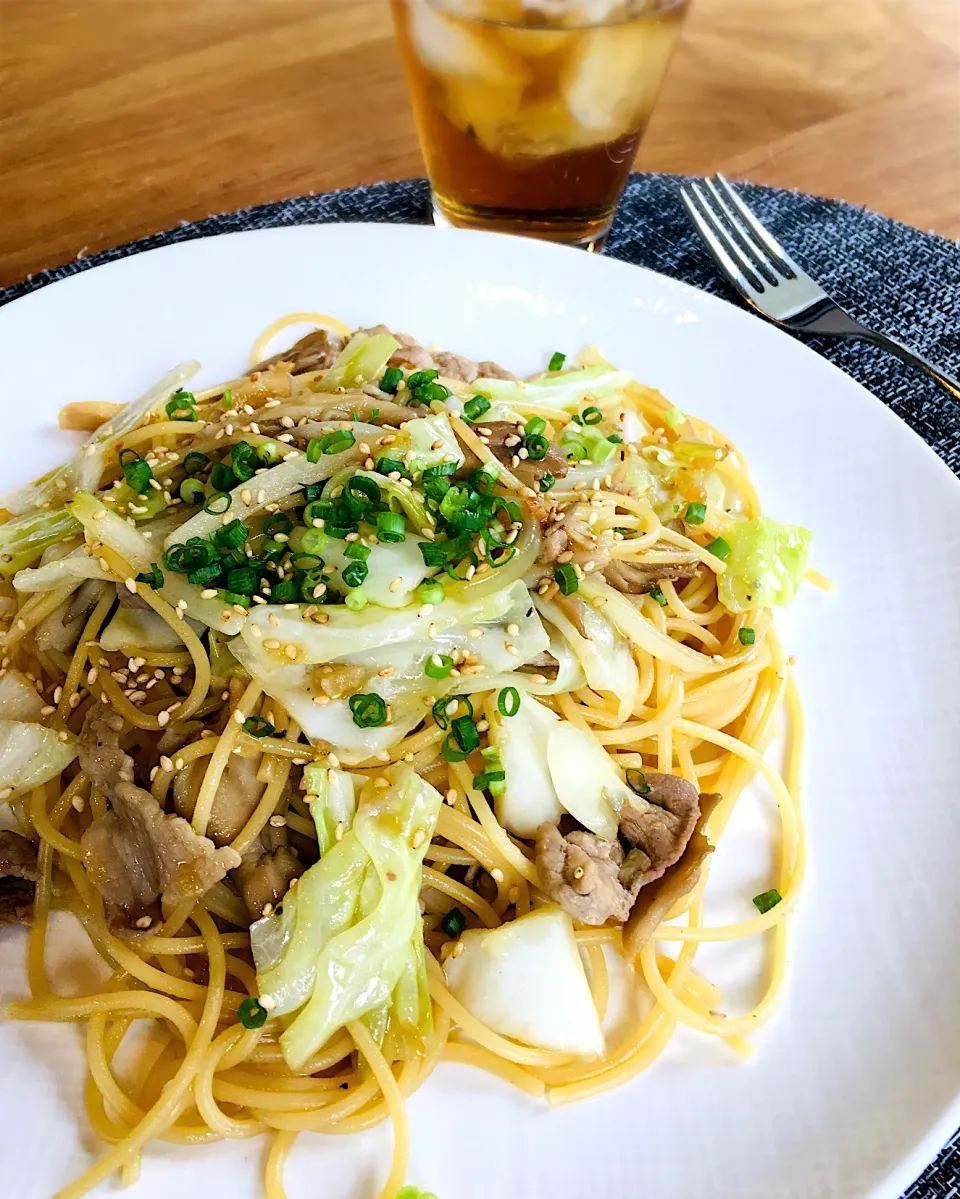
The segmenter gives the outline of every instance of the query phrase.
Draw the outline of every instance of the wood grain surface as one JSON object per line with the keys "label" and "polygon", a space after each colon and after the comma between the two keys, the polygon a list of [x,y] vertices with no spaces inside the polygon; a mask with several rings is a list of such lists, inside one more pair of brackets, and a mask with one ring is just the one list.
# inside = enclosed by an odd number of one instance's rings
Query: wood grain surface
{"label": "wood grain surface", "polygon": [[[385,0],[0,0],[0,286],[61,261],[207,214],[313,191],[421,174],[423,170]],[[960,239],[960,0],[694,0],[684,37],[636,164],[638,169],[705,174],[714,171],[848,200]]]}

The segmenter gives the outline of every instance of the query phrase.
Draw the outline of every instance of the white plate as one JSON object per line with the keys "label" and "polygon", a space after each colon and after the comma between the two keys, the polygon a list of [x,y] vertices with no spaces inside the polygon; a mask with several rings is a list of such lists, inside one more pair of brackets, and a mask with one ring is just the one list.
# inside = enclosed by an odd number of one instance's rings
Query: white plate
{"label": "white plate", "polygon": [[[806,705],[809,738],[805,803],[812,843],[811,883],[793,924],[790,983],[783,1011],[759,1036],[755,1060],[743,1067],[720,1044],[681,1034],[655,1066],[626,1088],[579,1106],[550,1110],[465,1067],[443,1066],[410,1104],[414,1150],[409,1179],[447,1199],[487,1199],[491,1196],[636,1199],[895,1199],[960,1121],[960,872],[955,865],[960,836],[957,646],[960,638],[960,487],[931,451],[875,398],[805,347],[736,308],[646,270],[535,242],[423,228],[348,225],[249,232],[180,244],[112,263],[30,295],[0,311],[0,378],[7,430],[0,446],[0,482],[24,482],[61,459],[72,439],[54,430],[61,402],[91,398],[127,400],[181,359],[200,357],[204,384],[238,371],[256,335],[280,313],[325,309],[354,324],[381,322],[478,358],[492,357],[523,373],[541,368],[551,351],[597,342],[612,359],[732,436],[746,452],[767,512],[815,530],[815,566],[840,584],[832,597],[806,588],[783,624]],[[27,1199],[46,1197],[86,1164],[91,1147],[82,1110],[79,1036],[69,1028],[8,1023],[0,1027],[0,1155],[5,1165],[4,1193]],[[203,1148],[150,1147],[135,1195],[145,1199],[180,1193],[239,1199],[260,1194],[261,1143],[243,1142]],[[289,1199],[335,1199],[373,1197],[388,1152],[389,1132],[383,1128],[357,1138],[300,1138],[288,1168]],[[0,936],[0,989],[6,996],[24,992],[23,937],[17,930]],[[738,841],[723,842],[716,867],[738,873]],[[741,883],[745,915],[754,891]]]}

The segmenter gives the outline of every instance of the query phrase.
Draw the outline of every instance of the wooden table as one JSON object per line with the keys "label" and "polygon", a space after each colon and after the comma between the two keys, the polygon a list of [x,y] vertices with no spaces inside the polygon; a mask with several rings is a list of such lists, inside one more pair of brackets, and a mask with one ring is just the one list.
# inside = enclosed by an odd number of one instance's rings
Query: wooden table
{"label": "wooden table", "polygon": [[[423,173],[385,0],[0,0],[0,286],[61,261],[204,215],[303,193]],[[960,0],[694,0],[691,17],[637,164],[638,169],[706,173],[712,170],[853,201],[947,236],[960,237]]]}

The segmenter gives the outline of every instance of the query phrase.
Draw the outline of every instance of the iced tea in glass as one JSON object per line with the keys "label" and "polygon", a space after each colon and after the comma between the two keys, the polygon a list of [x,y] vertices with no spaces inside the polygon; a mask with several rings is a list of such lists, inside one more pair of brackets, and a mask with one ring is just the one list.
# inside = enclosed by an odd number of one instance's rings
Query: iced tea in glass
{"label": "iced tea in glass", "polygon": [[689,0],[391,0],[436,212],[453,225],[519,233],[587,246],[602,245],[677,40]]}

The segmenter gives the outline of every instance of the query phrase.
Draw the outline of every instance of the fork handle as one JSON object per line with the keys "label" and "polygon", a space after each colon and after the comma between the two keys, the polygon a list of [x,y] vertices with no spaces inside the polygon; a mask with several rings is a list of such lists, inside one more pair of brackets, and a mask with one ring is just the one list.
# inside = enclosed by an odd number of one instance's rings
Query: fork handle
{"label": "fork handle", "polygon": [[[870,329],[838,309],[831,314],[834,318],[830,332],[841,337],[861,339],[885,349],[907,363],[918,367],[948,390],[956,399],[960,401],[960,382],[918,353],[894,338]],[[841,313],[847,320],[836,325],[836,317]]]}

